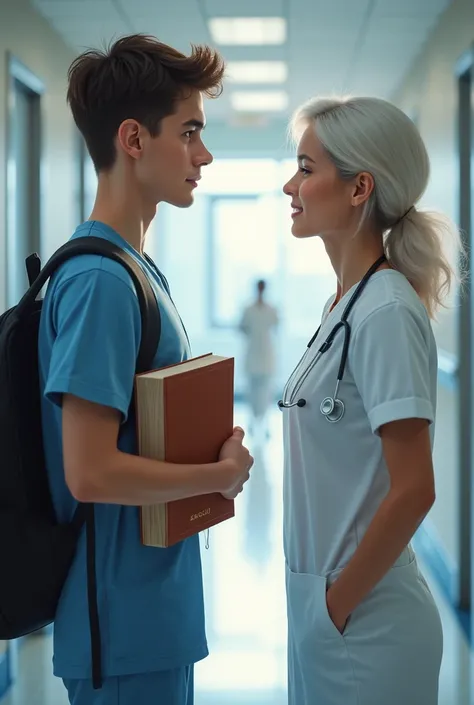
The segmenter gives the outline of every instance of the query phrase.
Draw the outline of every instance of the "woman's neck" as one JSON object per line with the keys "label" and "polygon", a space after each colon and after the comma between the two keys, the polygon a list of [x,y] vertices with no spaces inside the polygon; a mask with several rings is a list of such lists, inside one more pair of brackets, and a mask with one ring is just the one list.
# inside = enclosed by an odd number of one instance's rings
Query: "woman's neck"
{"label": "woman's neck", "polygon": [[[355,237],[346,238],[341,242],[328,238],[325,242],[326,250],[337,278],[337,294],[335,303],[341,299],[351,288],[361,280],[369,269],[383,254],[382,237],[364,237],[361,233]],[[390,268],[388,262],[381,263],[380,269]]]}

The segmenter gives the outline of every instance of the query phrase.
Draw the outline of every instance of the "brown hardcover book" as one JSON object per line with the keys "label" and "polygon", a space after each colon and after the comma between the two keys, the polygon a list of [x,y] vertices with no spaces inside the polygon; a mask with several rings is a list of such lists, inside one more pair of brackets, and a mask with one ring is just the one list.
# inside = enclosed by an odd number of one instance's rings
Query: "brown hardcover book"
{"label": "brown hardcover book", "polygon": [[[222,445],[232,435],[234,408],[234,359],[209,354],[161,369],[137,375],[135,385],[138,444],[139,455],[150,458],[180,464],[204,464],[217,462]],[[219,492],[140,508],[141,539],[145,546],[168,547],[192,535],[207,529],[234,516],[234,501],[225,499]]]}

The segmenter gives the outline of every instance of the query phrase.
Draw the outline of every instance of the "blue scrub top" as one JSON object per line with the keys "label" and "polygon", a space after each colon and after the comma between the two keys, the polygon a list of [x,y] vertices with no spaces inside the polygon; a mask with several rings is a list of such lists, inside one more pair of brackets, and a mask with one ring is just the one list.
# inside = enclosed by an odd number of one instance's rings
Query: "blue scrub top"
{"label": "blue scrub top", "polygon": [[[68,261],[52,276],[44,301],[39,334],[39,360],[44,443],[47,467],[54,506],[60,522],[70,521],[77,505],[66,484],[62,456],[61,399],[65,392],[87,400],[116,409],[123,415],[118,447],[126,453],[136,453],[135,419],[129,412],[141,332],[140,310],[133,282],[120,264],[102,256],[84,255]],[[199,661],[208,655],[205,629],[201,562],[199,540],[197,535],[167,549],[144,547],[140,540],[138,507],[100,504],[96,506],[96,552],[98,596],[102,644],[104,677],[172,669]],[[89,678],[91,674],[91,654],[88,609],[85,532],[83,532],[73,564],[59,603],[54,628],[54,674],[64,678]],[[72,237],[100,236],[127,250],[137,261],[148,277],[159,302],[162,322],[161,339],[153,364],[156,368],[180,362],[190,357],[189,344],[178,313],[167,292],[160,272],[136,251],[114,230],[95,220],[81,224]]]}

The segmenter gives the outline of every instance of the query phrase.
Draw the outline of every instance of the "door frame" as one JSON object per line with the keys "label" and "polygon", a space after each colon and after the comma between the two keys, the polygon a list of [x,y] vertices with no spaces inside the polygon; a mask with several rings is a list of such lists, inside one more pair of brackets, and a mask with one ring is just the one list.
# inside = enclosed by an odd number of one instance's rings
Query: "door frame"
{"label": "door frame", "polygon": [[6,192],[5,215],[6,249],[6,274],[4,284],[5,289],[4,294],[8,306],[9,300],[9,276],[10,244],[15,225],[16,179],[14,157],[14,147],[12,137],[12,126],[15,115],[15,98],[16,94],[15,83],[19,83],[31,94],[37,98],[35,108],[37,112],[35,116],[36,134],[32,135],[38,155],[38,173],[32,177],[37,179],[36,198],[31,216],[32,228],[32,239],[41,244],[42,224],[42,211],[41,206],[43,177],[42,179],[43,163],[43,147],[41,109],[41,99],[45,90],[44,82],[12,53],[7,52],[7,82],[6,151],[5,173]]}
{"label": "door frame", "polygon": [[474,236],[473,210],[472,206],[474,179],[474,45],[460,57],[455,70],[457,84],[458,106],[457,141],[459,170],[458,175],[458,218],[465,255],[462,265],[466,275],[459,297],[458,320],[458,386],[459,450],[459,521],[458,525],[459,537],[459,575],[456,606],[463,610],[469,610],[474,600],[474,563],[471,559],[471,539],[474,529],[474,514],[471,509],[474,492],[472,485],[473,479],[474,444],[471,440],[474,417],[474,393],[473,389],[474,375],[473,357],[474,353],[474,291],[471,285],[472,255]]}

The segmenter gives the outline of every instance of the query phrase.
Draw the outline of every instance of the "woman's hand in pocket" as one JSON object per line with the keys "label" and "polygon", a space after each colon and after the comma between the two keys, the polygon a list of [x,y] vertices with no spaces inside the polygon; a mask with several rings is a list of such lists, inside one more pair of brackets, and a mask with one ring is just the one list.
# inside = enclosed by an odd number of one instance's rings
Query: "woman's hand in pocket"
{"label": "woman's hand in pocket", "polygon": [[343,635],[347,625],[350,615],[346,614],[343,610],[339,608],[337,604],[332,599],[331,587],[327,590],[326,597],[327,610],[331,620],[340,633]]}

